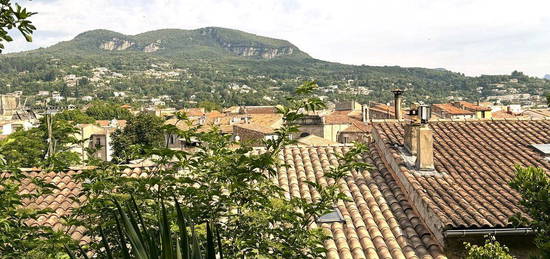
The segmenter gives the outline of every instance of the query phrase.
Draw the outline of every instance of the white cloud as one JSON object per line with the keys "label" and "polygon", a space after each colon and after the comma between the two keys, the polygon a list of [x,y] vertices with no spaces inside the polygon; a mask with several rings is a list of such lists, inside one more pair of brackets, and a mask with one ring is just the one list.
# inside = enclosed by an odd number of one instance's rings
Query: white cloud
{"label": "white cloud", "polygon": [[7,51],[17,51],[49,45],[62,40],[68,40],[86,30],[104,28],[128,34],[135,34],[155,29],[168,28],[193,29],[208,26],[221,26],[288,40],[316,58],[332,61],[355,64],[416,66],[423,67],[442,67],[472,75],[483,74],[510,73],[514,68],[539,77],[550,72],[550,20],[547,13],[550,8],[550,2],[542,0],[507,1],[503,0],[384,0],[228,0],[61,0],[45,1],[19,1],[31,10],[39,12],[33,20],[39,29],[32,44],[25,43],[20,38],[15,42],[7,44]]}

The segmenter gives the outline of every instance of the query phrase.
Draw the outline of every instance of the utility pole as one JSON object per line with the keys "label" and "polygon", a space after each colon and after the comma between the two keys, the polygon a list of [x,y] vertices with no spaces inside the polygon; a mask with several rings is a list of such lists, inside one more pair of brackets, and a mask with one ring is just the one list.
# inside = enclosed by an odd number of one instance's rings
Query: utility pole
{"label": "utility pole", "polygon": [[50,111],[49,110],[46,114],[46,120],[48,135],[48,140],[47,138],[48,145],[48,149],[46,154],[46,158],[50,158],[54,153],[55,151],[55,147],[54,142],[52,129],[53,125],[52,126],[53,122],[52,112]]}

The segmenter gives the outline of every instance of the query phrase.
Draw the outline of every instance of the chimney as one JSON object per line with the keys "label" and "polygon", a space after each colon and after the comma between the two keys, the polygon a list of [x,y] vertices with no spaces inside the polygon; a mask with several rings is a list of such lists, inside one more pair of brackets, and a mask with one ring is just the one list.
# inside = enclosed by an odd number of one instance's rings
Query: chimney
{"label": "chimney", "polygon": [[404,127],[405,134],[404,137],[404,143],[405,147],[409,152],[412,155],[416,156],[417,154],[418,148],[417,150],[418,142],[418,130],[420,127],[420,123],[414,122],[414,121],[409,124],[406,124]]}
{"label": "chimney", "polygon": [[394,93],[394,99],[395,119],[400,120],[402,119],[401,102],[402,104],[402,95],[404,91],[404,90],[399,89],[395,89],[391,92]]}
{"label": "chimney", "polygon": [[422,125],[418,128],[417,132],[417,153],[416,166],[417,170],[424,171],[429,171],[434,169],[434,160],[433,135],[433,131],[429,127],[427,123],[422,123]]}
{"label": "chimney", "polygon": [[367,122],[369,119],[369,110],[368,105],[363,105],[361,106],[362,112],[362,120],[363,122]]}

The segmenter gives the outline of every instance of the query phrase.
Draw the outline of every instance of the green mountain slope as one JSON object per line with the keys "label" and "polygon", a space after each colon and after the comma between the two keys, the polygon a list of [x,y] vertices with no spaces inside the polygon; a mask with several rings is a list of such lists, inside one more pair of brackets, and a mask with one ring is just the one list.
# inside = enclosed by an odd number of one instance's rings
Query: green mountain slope
{"label": "green mountain slope", "polygon": [[[529,77],[517,72],[511,74],[473,77],[441,69],[411,68],[395,66],[355,66],[323,61],[313,58],[288,41],[264,37],[236,30],[212,27],[193,30],[165,29],[133,35],[128,35],[106,30],[95,30],[82,33],[69,41],[59,43],[50,47],[25,52],[0,55],[0,94],[20,90],[30,98],[29,102],[35,101],[35,94],[41,90],[58,91],[64,96],[78,101],[83,96],[91,96],[95,98],[114,98],[113,91],[124,91],[133,101],[164,95],[172,97],[166,104],[178,107],[195,105],[203,101],[211,101],[224,106],[235,105],[264,105],[280,103],[304,80],[316,79],[321,87],[317,94],[329,100],[345,100],[354,99],[364,103],[369,101],[388,102],[392,100],[391,90],[397,87],[407,89],[405,101],[444,102],[460,97],[471,101],[484,100],[491,96],[522,93],[540,96],[550,92],[550,81]],[[71,76],[78,78],[78,82],[70,81]]]}

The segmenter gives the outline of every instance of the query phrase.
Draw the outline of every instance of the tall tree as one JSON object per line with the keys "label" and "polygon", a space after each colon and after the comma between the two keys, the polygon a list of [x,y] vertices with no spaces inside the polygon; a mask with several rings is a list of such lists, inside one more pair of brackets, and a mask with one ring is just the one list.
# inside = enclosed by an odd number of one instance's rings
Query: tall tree
{"label": "tall tree", "polygon": [[113,142],[114,156],[122,161],[127,161],[137,157],[144,156],[147,150],[160,147],[163,145],[165,140],[163,128],[163,119],[152,114],[146,113],[139,113],[139,114],[130,118],[127,123],[124,129],[120,129],[115,132],[112,137]]}

